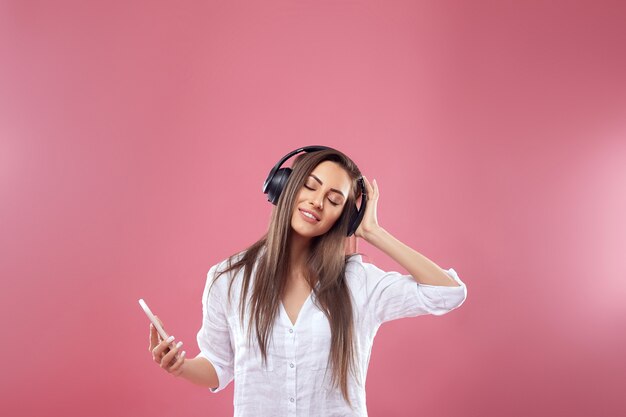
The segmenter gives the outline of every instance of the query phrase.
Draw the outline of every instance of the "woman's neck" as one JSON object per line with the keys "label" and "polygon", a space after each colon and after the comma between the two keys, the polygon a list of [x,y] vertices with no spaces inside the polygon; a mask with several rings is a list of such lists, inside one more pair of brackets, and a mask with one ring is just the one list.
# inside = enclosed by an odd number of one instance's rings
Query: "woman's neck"
{"label": "woman's neck", "polygon": [[292,235],[291,244],[289,249],[290,251],[290,261],[289,270],[296,273],[305,269],[308,256],[309,256],[310,240],[309,238],[305,238],[294,232]]}

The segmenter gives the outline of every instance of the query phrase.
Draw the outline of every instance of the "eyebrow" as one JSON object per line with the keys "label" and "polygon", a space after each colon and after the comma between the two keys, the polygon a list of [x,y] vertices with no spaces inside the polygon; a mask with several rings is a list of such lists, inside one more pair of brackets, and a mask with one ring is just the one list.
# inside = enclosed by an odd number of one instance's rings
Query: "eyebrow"
{"label": "eyebrow", "polygon": [[[310,174],[310,176],[314,178],[320,185],[323,185],[323,183],[318,177],[313,174]],[[345,195],[339,190],[332,188],[331,187],[331,191],[333,191],[337,193],[341,194],[341,196],[345,198]]]}

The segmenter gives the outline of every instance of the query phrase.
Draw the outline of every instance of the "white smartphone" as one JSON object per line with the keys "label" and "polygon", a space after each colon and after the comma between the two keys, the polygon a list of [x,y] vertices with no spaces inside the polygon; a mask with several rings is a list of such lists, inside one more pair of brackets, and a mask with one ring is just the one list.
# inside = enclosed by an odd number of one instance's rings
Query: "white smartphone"
{"label": "white smartphone", "polygon": [[157,330],[162,339],[165,340],[169,337],[153,314],[148,306],[143,299],[139,299],[139,303],[150,320],[153,324]]}

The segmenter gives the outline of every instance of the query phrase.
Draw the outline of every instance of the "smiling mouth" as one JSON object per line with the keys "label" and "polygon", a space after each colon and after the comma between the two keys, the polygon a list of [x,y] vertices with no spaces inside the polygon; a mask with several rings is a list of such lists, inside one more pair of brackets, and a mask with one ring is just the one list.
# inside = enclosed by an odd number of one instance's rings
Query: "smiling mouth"
{"label": "smiling mouth", "polygon": [[319,220],[312,215],[300,209],[299,211],[301,212],[302,216],[303,216],[307,219],[313,222],[317,222],[321,221]]}

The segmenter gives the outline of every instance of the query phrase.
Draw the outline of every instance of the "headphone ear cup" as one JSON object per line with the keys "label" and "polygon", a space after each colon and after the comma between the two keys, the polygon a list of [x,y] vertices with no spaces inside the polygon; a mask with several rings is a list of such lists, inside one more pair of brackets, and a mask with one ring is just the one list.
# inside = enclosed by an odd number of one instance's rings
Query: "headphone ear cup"
{"label": "headphone ear cup", "polygon": [[280,196],[283,190],[286,185],[290,175],[292,171],[292,169],[288,167],[284,167],[277,170],[270,182],[268,188],[268,199],[272,204],[277,205]]}
{"label": "headphone ear cup", "polygon": [[348,237],[355,233],[363,218],[367,204],[367,197],[366,192],[365,185],[362,179],[359,179],[359,183],[361,190],[361,206],[357,208],[356,202],[352,207],[347,235]]}
{"label": "headphone ear cup", "polygon": [[355,203],[350,209],[350,213],[349,218],[350,218],[348,226],[347,235],[348,237],[352,235],[358,226],[358,224],[354,224],[358,221],[358,209]]}

